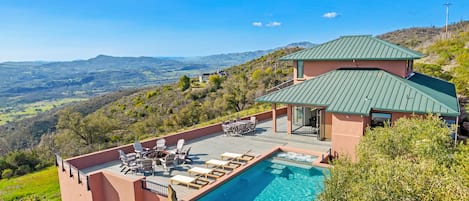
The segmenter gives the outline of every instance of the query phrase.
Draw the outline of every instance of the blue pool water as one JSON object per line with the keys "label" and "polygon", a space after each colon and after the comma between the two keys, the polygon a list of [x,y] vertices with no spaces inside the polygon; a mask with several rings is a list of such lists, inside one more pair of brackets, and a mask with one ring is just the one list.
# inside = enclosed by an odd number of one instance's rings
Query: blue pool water
{"label": "blue pool water", "polygon": [[216,200],[231,201],[253,200],[260,201],[282,200],[309,201],[314,200],[318,194],[322,192],[324,187],[323,185],[325,169],[311,166],[306,163],[289,161],[277,155],[277,156],[260,162],[247,170],[198,200],[205,201],[212,201]]}

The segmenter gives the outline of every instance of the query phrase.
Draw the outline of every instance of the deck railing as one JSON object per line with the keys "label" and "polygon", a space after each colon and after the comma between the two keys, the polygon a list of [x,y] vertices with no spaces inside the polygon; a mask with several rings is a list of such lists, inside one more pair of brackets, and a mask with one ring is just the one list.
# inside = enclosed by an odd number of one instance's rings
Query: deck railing
{"label": "deck railing", "polygon": [[90,191],[89,178],[87,174],[82,172],[80,170],[69,163],[65,161],[57,154],[55,154],[55,163],[57,167],[61,166],[61,171],[63,172],[68,171],[69,177],[77,177],[77,180],[78,184],[83,184],[81,183],[86,182],[86,186],[88,191]]}
{"label": "deck railing", "polygon": [[142,188],[150,191],[159,195],[167,197],[168,195],[168,186],[151,181],[150,181],[146,179],[142,179]]}
{"label": "deck railing", "polygon": [[269,93],[285,88],[289,86],[293,85],[294,81],[293,79],[286,81],[269,89],[266,90],[267,93]]}

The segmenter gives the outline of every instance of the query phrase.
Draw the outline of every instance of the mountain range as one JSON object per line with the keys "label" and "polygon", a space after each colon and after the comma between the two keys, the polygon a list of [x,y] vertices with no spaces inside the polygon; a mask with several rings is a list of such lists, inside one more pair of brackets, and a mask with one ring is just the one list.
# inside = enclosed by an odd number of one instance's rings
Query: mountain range
{"label": "mountain range", "polygon": [[0,63],[1,72],[0,77],[0,107],[13,107],[18,104],[24,104],[47,100],[57,100],[65,98],[87,98],[122,89],[161,85],[169,82],[173,82],[181,76],[186,75],[193,77],[203,73],[238,65],[267,54],[282,48],[296,46],[303,48],[308,48],[315,45],[309,42],[300,42],[273,49],[236,53],[220,54],[196,57],[118,57],[102,55],[90,59],[61,62],[8,62]]}

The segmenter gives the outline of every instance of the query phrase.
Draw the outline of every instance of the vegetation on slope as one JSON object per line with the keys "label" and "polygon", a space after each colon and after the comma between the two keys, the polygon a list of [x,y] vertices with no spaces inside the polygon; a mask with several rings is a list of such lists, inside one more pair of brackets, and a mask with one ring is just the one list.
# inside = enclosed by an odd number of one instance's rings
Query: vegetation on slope
{"label": "vegetation on slope", "polygon": [[387,126],[383,128],[368,129],[358,146],[357,154],[358,162],[353,162],[343,156],[333,162],[334,167],[330,169],[330,173],[325,182],[325,191],[320,195],[320,200],[469,200],[469,145],[462,144],[455,146],[451,138],[451,131],[439,117],[430,115],[425,117],[402,118],[395,122],[393,127]]}
{"label": "vegetation on slope", "polygon": [[135,140],[162,135],[193,126],[212,119],[227,115],[231,115],[255,105],[254,98],[266,93],[266,90],[291,78],[292,74],[291,62],[278,61],[279,57],[299,50],[299,48],[285,48],[238,66],[227,69],[228,77],[214,75],[210,76],[208,84],[200,84],[197,80],[182,76],[178,83],[165,85],[160,87],[149,88],[122,98],[88,115],[84,115],[67,109],[60,112],[59,117],[57,135],[45,144],[51,144],[62,156],[66,157],[90,152],[96,150],[131,142]]}
{"label": "vegetation on slope", "polygon": [[50,167],[34,173],[15,178],[9,179],[0,179],[0,200],[8,201],[15,200],[47,200],[49,201],[60,200],[60,190],[58,178],[57,169],[54,165]]}

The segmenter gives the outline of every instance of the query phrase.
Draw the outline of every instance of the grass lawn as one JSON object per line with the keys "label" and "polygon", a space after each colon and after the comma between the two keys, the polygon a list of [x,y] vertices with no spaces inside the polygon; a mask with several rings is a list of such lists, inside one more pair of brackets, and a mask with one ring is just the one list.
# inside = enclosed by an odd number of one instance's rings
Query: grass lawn
{"label": "grass lawn", "polygon": [[54,165],[43,170],[33,173],[29,174],[19,177],[8,179],[0,179],[0,200],[4,201],[17,200],[21,200],[22,198],[25,200],[60,200],[60,189],[59,185],[57,169]]}

